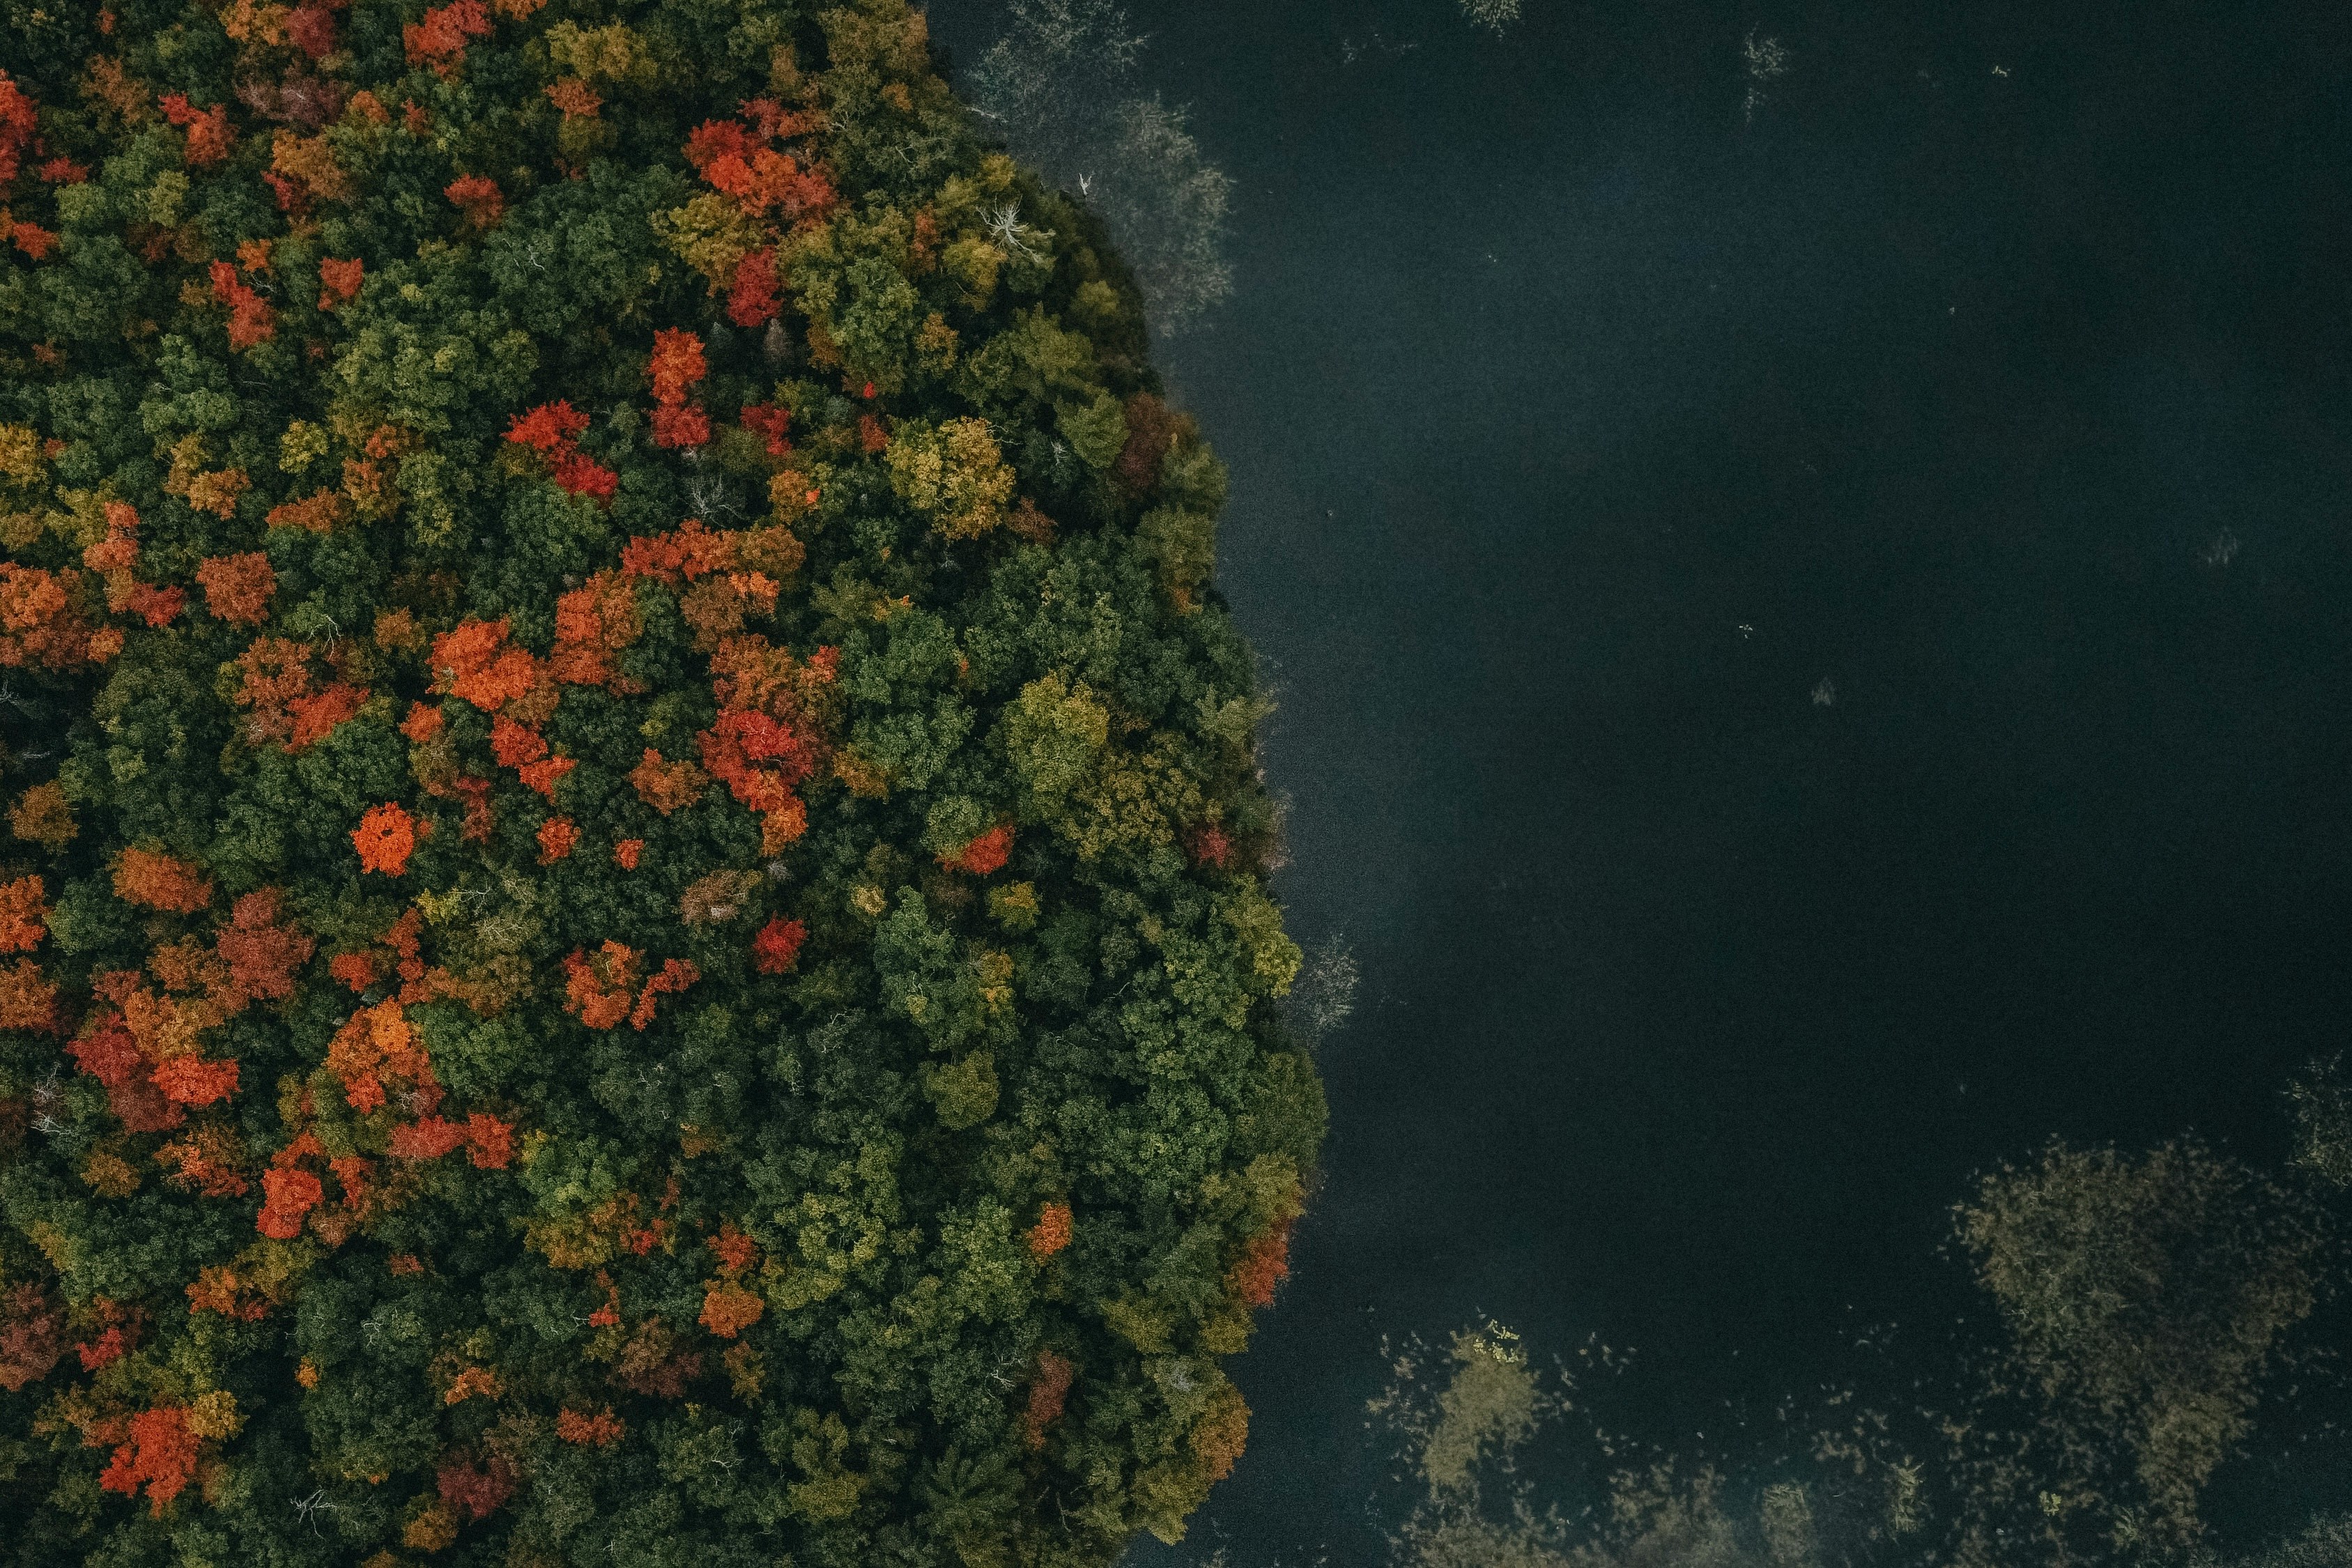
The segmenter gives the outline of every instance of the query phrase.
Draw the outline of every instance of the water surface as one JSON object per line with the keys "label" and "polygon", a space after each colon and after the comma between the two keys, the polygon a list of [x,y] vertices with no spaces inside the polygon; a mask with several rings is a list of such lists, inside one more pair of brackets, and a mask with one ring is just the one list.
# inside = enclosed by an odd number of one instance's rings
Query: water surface
{"label": "water surface", "polygon": [[[1219,580],[1283,700],[1265,755],[1294,805],[1282,890],[1303,938],[1343,930],[1365,968],[1363,1006],[1324,1056],[1334,1115],[1325,1187],[1240,1380],[1255,1411],[1251,1451],[1180,1550],[1136,1559],[1374,1562],[1382,1448],[1361,1426],[1381,1339],[1494,1315],[1560,1349],[1595,1330],[1653,1363],[1640,1416],[1668,1442],[1811,1385],[1860,1321],[1944,1322],[1965,1287],[1935,1249],[1969,1173],[2057,1134],[2141,1143],[2186,1128],[2275,1160],[2283,1076],[2347,1039],[2352,777],[2352,428],[2345,281],[2352,276],[2352,26],[2340,8],[2152,3],[1712,5],[1537,1],[1501,40],[1466,26],[1449,0],[1135,0],[1149,75],[1237,181],[1234,299],[1160,360],[1234,472]],[[934,29],[968,59],[991,35],[982,0],[940,0]],[[1778,44],[1787,70],[1759,81],[1750,40]]]}

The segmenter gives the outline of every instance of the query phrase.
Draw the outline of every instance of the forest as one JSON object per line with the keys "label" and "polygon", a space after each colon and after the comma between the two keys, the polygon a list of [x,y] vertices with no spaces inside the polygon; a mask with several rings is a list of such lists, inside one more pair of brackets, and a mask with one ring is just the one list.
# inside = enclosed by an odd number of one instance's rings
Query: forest
{"label": "forest", "polygon": [[1285,1001],[1302,963],[1269,888],[1283,826],[1255,753],[1269,702],[1212,579],[1225,469],[1150,367],[1147,301],[1094,213],[1015,163],[957,102],[904,0],[211,0],[7,7],[0,53],[0,1564],[1103,1564],[1140,1531],[1170,1541],[1245,1445],[1249,1412],[1224,1369],[1280,1285],[1324,1131],[1322,1089]]}

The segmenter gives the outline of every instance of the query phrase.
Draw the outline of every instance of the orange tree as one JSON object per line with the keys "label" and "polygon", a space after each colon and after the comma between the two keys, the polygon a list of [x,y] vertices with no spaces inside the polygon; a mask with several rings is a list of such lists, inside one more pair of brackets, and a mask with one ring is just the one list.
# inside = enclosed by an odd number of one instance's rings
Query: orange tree
{"label": "orange tree", "polygon": [[0,1563],[1105,1563],[1139,1528],[1170,1537],[1242,1448],[1247,1412],[1221,1369],[1275,1288],[1323,1123],[1318,1080],[1275,1011],[1299,963],[1263,881],[1276,823],[1255,768],[1253,663],[1209,584],[1224,473],[1189,420],[1160,399],[1133,284],[1087,215],[974,137],[902,0],[308,0],[9,6],[0,48],[0,709],[8,820],[0,865]]}

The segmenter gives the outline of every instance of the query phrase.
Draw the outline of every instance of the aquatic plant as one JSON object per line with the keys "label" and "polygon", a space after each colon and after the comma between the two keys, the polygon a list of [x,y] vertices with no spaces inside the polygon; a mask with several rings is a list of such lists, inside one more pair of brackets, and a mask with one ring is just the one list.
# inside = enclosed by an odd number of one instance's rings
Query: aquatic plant
{"label": "aquatic plant", "polygon": [[[1990,1342],[1969,1344],[1921,1403],[1894,1405],[1853,1386],[1830,1390],[1811,1413],[1783,1409],[1790,1446],[1779,1455],[1675,1455],[1593,1424],[1606,1398],[1599,1375],[1624,1366],[1588,1343],[1571,1364],[1547,1371],[1513,1331],[1492,1323],[1459,1331],[1438,1352],[1415,1342],[1391,1359],[1391,1382],[1370,1409],[1391,1432],[1411,1507],[1391,1538],[1391,1560],[1406,1568],[2007,1568],[2124,1563],[2221,1568],[2198,1510],[2209,1479],[2247,1436],[2263,1375],[2285,1360],[2285,1340],[2323,1288],[2322,1229],[2305,1197],[2193,1142],[2177,1140],[2135,1156],[2052,1143],[2033,1163],[1992,1171],[1954,1214],[1956,1240],[1992,1307]],[[1537,1490],[1519,1463],[1572,1412],[1595,1434],[1584,1465],[1594,1492],[1580,1508]],[[2244,1567],[2298,1568],[2352,1561],[2347,1523],[2326,1519]]]}
{"label": "aquatic plant", "polygon": [[1307,955],[1286,1005],[1295,1027],[1307,1041],[1318,1041],[1341,1026],[1352,1016],[1360,978],[1360,966],[1342,933],[1330,932]]}
{"label": "aquatic plant", "polygon": [[1206,158],[1186,125],[1186,111],[1133,89],[1132,74],[1147,39],[1130,29],[1125,11],[1111,0],[1010,0],[1007,27],[970,72],[974,102],[1018,157],[1098,214],[1141,287],[1152,330],[1169,335],[1192,326],[1232,292],[1223,244],[1234,182]]}
{"label": "aquatic plant", "polygon": [[902,0],[116,1],[0,18],[0,636],[8,820],[0,894],[0,1563],[1107,1563],[1138,1529],[1171,1537],[1244,1447],[1248,1412],[1222,1369],[1279,1279],[1322,1130],[1321,1091],[1279,1008],[1301,963],[1265,884],[1277,821],[1255,769],[1254,664],[1210,584],[1223,470],[1146,363],[1145,302],[1096,221],[976,135]]}
{"label": "aquatic plant", "polygon": [[2311,1062],[2286,1088],[2294,1121],[2294,1166],[2327,1188],[2340,1189],[2352,1184],[2352,1087],[2345,1081],[2341,1054]]}
{"label": "aquatic plant", "polygon": [[1460,0],[1461,8],[1465,18],[1475,25],[1485,26],[1499,35],[1520,17],[1521,0]]}
{"label": "aquatic plant", "polygon": [[[2315,1519],[2297,1535],[2267,1551],[2236,1560],[2235,1568],[2345,1568],[2352,1563],[2352,1517],[2328,1516]],[[2195,1559],[2195,1568],[2221,1568],[2223,1559],[2207,1553]]]}
{"label": "aquatic plant", "polygon": [[[1979,1405],[1990,1416],[1961,1450],[1984,1552],[2014,1557],[2032,1546],[2054,1561],[2093,1561],[2116,1547],[2183,1550],[2200,1538],[2199,1499],[2213,1470],[2248,1432],[2263,1374],[2277,1363],[2284,1334],[2311,1312],[2323,1279],[2317,1216],[2288,1190],[2191,1141],[2172,1141],[2135,1157],[2052,1143],[2032,1167],[2005,1167],[1983,1179],[1975,1200],[1956,1212],[1958,1233],[1981,1284],[1998,1303],[2008,1341],[1989,1372]],[[1988,1531],[2006,1519],[2010,1542],[1996,1550]]]}

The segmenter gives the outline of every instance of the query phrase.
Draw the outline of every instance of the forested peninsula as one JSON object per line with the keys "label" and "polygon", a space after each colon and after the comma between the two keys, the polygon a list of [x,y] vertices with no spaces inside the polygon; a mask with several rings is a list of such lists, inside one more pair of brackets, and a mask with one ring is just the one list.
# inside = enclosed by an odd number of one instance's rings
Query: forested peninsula
{"label": "forested peninsula", "polygon": [[1099,1565],[1143,1529],[1170,1540],[1244,1446],[1248,1411],[1223,1369],[1280,1282],[1324,1128],[1320,1085],[1281,1004],[1300,963],[1267,886],[1281,825],[1255,758],[1266,711],[1249,651],[1211,584],[1225,471],[1150,368],[1145,302],[1092,215],[989,143],[902,0],[111,1],[0,15],[0,1564]]}

